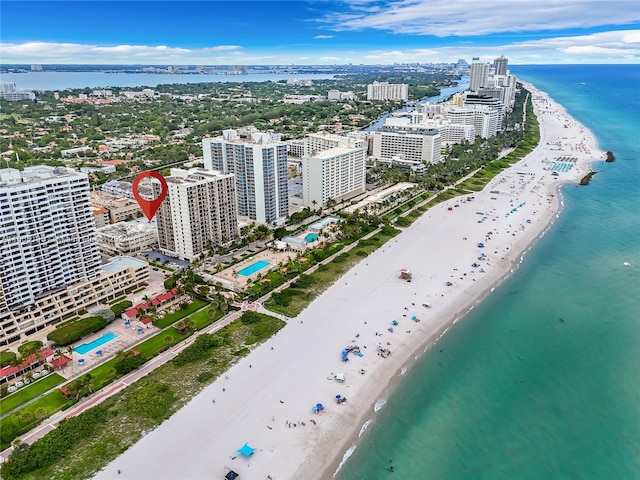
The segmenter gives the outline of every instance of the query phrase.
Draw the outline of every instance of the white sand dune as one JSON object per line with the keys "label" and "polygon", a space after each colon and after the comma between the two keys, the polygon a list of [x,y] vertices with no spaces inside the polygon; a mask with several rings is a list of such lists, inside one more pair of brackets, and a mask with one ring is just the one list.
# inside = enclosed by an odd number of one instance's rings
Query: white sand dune
{"label": "white sand dune", "polygon": [[[410,367],[423,350],[515,268],[528,246],[547,228],[560,206],[556,187],[562,182],[579,180],[588,170],[589,162],[605,158],[591,133],[545,94],[529,85],[541,128],[541,144],[521,162],[499,175],[471,201],[461,197],[434,207],[393,240],[355,266],[274,337],[247,356],[172,417],[107,466],[96,478],[163,479],[221,479],[230,467],[244,480],[331,478],[344,452],[352,445],[366,420],[374,417],[374,404],[387,396],[393,382],[404,367]],[[577,166],[555,178],[542,161],[571,156]],[[341,362],[341,349],[356,343],[364,356],[349,355],[349,362]],[[257,450],[247,459],[234,451],[246,442]],[[398,278],[401,267],[412,269],[413,279],[410,283]],[[335,372],[344,372],[347,380],[343,384],[331,379]],[[378,344],[392,352],[387,359],[377,355]],[[315,415],[311,408],[318,403],[325,405],[325,413]],[[335,395],[347,397],[347,404],[337,405]],[[387,330],[395,318],[399,323],[392,333]],[[287,426],[301,421],[307,425]],[[414,314],[420,322],[410,320]]]}

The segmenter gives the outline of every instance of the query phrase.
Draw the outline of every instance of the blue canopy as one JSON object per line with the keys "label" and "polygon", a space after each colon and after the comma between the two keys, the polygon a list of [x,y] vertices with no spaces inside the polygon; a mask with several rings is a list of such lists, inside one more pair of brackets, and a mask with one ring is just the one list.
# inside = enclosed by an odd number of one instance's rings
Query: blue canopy
{"label": "blue canopy", "polygon": [[247,457],[251,456],[256,448],[249,447],[247,443],[246,443],[239,449],[235,451]]}

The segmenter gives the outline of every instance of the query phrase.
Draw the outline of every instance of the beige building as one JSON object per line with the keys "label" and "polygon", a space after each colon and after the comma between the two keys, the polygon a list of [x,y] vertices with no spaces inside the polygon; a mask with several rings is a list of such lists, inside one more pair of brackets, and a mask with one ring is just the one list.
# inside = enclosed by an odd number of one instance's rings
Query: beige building
{"label": "beige building", "polygon": [[[207,250],[209,243],[216,245],[232,241],[238,234],[238,228],[236,188],[236,179],[234,174],[224,174],[220,172],[201,168],[195,168],[189,170],[171,169],[171,176],[167,177],[168,193],[156,215],[159,246],[160,250],[168,255],[188,260],[192,260]],[[155,182],[154,187],[159,195],[160,184]]]}
{"label": "beige building", "polygon": [[441,153],[441,137],[437,128],[427,128],[417,125],[395,126],[385,125],[373,134],[373,139],[372,156],[379,160],[389,160],[395,157],[404,160],[408,160],[414,162],[421,162],[425,164],[437,163],[442,160]]}
{"label": "beige building", "polygon": [[120,222],[115,224],[105,226],[96,230],[98,247],[103,254],[108,255],[121,255],[134,254],[150,250],[158,244],[158,240],[157,231],[154,225],[139,223]]}
{"label": "beige building", "polygon": [[110,223],[116,223],[125,221],[140,217],[142,215],[142,211],[136,201],[128,198],[118,197],[103,192],[93,191],[91,194],[90,202],[93,206],[107,209]]}
{"label": "beige building", "polygon": [[84,310],[99,303],[107,303],[145,286],[149,283],[149,263],[129,257],[116,257],[106,264],[102,265],[98,276],[89,280],[77,282],[64,288],[37,299],[31,306],[10,311],[7,307],[2,282],[0,282],[0,345],[4,346],[28,340],[31,335],[45,333],[53,330],[54,326],[79,315]]}

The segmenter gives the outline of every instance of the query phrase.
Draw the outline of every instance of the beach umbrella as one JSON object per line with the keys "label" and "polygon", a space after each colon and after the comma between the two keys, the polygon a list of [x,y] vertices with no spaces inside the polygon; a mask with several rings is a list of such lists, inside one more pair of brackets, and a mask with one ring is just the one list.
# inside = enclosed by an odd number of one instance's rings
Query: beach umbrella
{"label": "beach umbrella", "polygon": [[312,409],[314,412],[317,412],[318,409],[317,406],[313,406]]}
{"label": "beach umbrella", "polygon": [[96,353],[98,355],[102,355],[103,351],[102,353],[102,350],[97,350]]}
{"label": "beach umbrella", "polygon": [[341,398],[341,395],[335,395],[337,396],[334,398],[339,399]]}
{"label": "beach umbrella", "polygon": [[411,318],[413,318],[411,319],[415,321],[417,318],[414,314]]}
{"label": "beach umbrella", "polygon": [[323,407],[323,405],[319,403],[316,405],[316,406],[318,410],[321,410]]}
{"label": "beach umbrella", "polygon": [[83,358],[79,358],[81,359],[78,359],[78,363],[81,364],[83,364],[85,360]]}

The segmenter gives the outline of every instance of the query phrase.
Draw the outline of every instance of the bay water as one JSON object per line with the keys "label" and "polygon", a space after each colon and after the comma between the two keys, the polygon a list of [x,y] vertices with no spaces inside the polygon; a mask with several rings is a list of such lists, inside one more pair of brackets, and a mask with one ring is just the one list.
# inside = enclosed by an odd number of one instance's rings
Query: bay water
{"label": "bay water", "polygon": [[563,208],[545,235],[527,252],[519,268],[431,348],[403,375],[385,403],[357,444],[355,451],[336,476],[338,480],[416,479],[451,480],[494,479],[561,479],[628,480],[640,478],[640,97],[636,91],[640,82],[640,65],[551,65],[547,66],[512,66],[513,73],[548,93],[597,136],[600,149],[613,151],[615,163],[595,162],[591,168],[597,172],[588,186],[565,185],[561,190]]}

